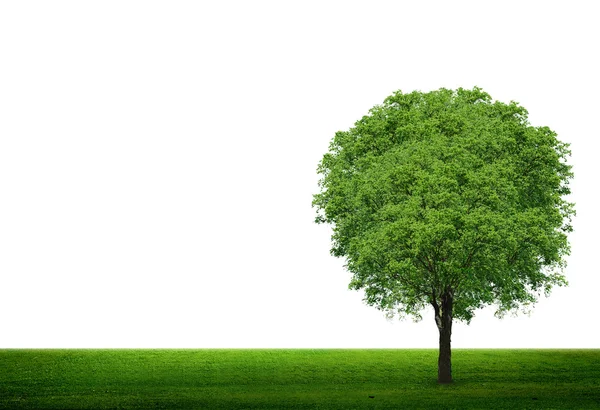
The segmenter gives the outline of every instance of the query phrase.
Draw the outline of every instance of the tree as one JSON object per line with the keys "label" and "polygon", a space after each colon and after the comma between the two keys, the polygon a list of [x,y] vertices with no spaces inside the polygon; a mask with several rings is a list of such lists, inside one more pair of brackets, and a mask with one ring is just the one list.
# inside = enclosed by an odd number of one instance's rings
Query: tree
{"label": "tree", "polygon": [[480,88],[404,93],[398,91],[373,108],[349,130],[337,132],[318,167],[320,192],[313,196],[313,207],[317,208],[316,223],[330,223],[333,229],[331,255],[346,258],[346,269],[353,274],[349,289],[364,289],[366,303],[392,316],[421,318],[421,310],[432,305],[439,337],[438,383],[451,383],[451,335],[453,319],[469,323],[477,309],[491,304],[497,307],[496,316],[532,307],[542,292],[548,295],[552,287],[567,285],[563,271],[569,250],[567,233],[572,231],[571,218],[575,213],[573,204],[564,199],[570,192],[568,184],[573,175],[565,159],[570,155],[569,144],[558,141],[556,133],[546,127],[534,127],[529,124],[526,110],[513,101],[508,104],[495,101]]}

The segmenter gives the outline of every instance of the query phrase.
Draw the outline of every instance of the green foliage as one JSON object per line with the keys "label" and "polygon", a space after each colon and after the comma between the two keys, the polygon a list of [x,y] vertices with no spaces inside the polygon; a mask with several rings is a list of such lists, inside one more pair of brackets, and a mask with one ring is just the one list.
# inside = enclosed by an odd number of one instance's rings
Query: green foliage
{"label": "green foliage", "polygon": [[156,350],[0,350],[0,409],[328,409],[472,409],[504,409],[548,408],[575,409],[596,408],[600,407],[600,350],[524,350],[456,349],[453,355],[458,366],[455,385],[439,387],[425,363],[435,361],[436,351],[432,349],[401,350],[393,349],[248,349]]}
{"label": "green foliage", "polygon": [[317,208],[316,222],[332,224],[332,255],[346,259],[346,267],[353,275],[349,288],[365,290],[366,302],[392,315],[411,315],[418,320],[422,309],[450,291],[454,298],[453,317],[469,323],[475,310],[486,305],[496,305],[498,315],[534,304],[541,292],[548,293],[553,286],[567,284],[563,275],[564,257],[570,252],[567,237],[575,206],[564,197],[570,193],[568,184],[573,175],[565,160],[570,154],[568,145],[559,141],[555,132],[546,127],[533,127],[528,123],[526,110],[514,102],[507,104],[495,101],[479,88],[459,90],[442,89],[427,93],[415,92],[404,94],[398,91],[373,108],[349,130],[337,132],[318,167],[320,192],[314,196],[313,206]]}

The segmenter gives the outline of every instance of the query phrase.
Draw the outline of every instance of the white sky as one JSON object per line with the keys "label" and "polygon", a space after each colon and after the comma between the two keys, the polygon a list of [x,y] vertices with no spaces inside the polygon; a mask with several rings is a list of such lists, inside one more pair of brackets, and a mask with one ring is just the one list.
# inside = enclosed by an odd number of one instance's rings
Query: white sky
{"label": "white sky", "polygon": [[572,146],[576,178],[572,185],[578,213],[567,272],[570,287],[556,289],[550,298],[542,299],[530,317],[495,319],[490,311],[480,311],[470,326],[454,324],[453,347],[600,347],[596,330],[600,277],[597,266],[599,148],[598,11],[594,1],[543,2],[368,2],[101,1],[0,2],[0,347],[391,347],[437,347],[437,329],[429,311],[422,323],[387,321],[381,312],[362,303],[362,293],[346,289],[351,275],[342,268],[345,261],[330,257],[330,228],[313,223],[312,195],[318,191],[316,167],[335,132],[347,128],[392,92],[479,86],[500,101],[517,101],[529,110],[532,125],[548,125]]}

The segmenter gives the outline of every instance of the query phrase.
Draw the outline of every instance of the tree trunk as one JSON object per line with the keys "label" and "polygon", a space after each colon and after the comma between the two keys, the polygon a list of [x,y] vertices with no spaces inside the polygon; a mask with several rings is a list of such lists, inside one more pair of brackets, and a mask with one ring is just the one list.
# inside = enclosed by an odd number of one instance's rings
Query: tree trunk
{"label": "tree trunk", "polygon": [[452,320],[452,314],[453,294],[451,290],[446,290],[442,296],[440,305],[434,303],[434,307],[436,315],[436,322],[439,332],[439,347],[438,370],[438,384],[447,384],[452,383],[451,356],[451,342]]}

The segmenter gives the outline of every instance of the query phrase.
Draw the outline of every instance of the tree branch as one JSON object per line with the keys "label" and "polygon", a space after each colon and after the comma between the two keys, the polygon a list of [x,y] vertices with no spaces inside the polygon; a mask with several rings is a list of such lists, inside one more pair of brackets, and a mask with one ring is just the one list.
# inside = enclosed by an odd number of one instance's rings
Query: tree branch
{"label": "tree branch", "polygon": [[[404,276],[401,276],[399,273],[395,272],[390,274],[393,279],[406,283],[416,290],[417,296],[426,296],[429,292],[423,288],[422,285],[417,284],[413,281]],[[381,262],[374,260],[373,262],[375,263],[380,271],[385,273],[387,270],[385,266]]]}

